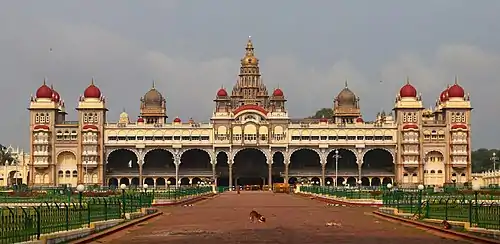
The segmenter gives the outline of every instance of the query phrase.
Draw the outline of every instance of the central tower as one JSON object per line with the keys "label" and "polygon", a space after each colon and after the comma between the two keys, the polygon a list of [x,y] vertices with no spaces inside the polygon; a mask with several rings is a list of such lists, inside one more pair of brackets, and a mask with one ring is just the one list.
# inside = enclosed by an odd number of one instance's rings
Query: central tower
{"label": "central tower", "polygon": [[233,108],[237,108],[243,105],[256,105],[267,109],[269,105],[269,95],[266,86],[263,84],[259,67],[259,59],[255,57],[253,44],[249,36],[249,38],[246,47],[246,51],[244,56],[241,60],[241,64],[239,77],[235,85],[232,90],[231,99],[231,104]]}

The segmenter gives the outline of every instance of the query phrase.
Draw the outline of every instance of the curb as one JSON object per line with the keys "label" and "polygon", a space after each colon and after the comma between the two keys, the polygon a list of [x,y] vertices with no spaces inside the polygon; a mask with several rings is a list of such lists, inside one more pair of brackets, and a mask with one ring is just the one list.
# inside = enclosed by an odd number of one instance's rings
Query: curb
{"label": "curb", "polygon": [[193,198],[191,198],[184,200],[176,202],[161,203],[157,203],[151,205],[154,207],[159,207],[170,206],[174,206],[184,204],[190,204],[198,202],[203,200],[208,199],[218,194],[210,194]]}
{"label": "curb", "polygon": [[378,211],[374,211],[373,213],[378,216],[406,223],[415,226],[422,227],[427,229],[431,229],[443,233],[450,235],[456,236],[460,238],[478,243],[499,244],[500,242],[500,241],[486,238],[473,235],[465,233],[440,228],[433,225],[428,224],[417,221],[412,220],[399,217],[388,214],[383,213]]}
{"label": "curb", "polygon": [[373,203],[367,203],[351,202],[333,199],[323,197],[315,196],[309,194],[299,193],[295,193],[298,195],[304,197],[309,197],[312,199],[323,202],[335,204],[342,204],[352,206],[358,206],[377,207],[383,207],[383,204]]}
{"label": "curb", "polygon": [[156,213],[149,215],[143,217],[117,226],[103,231],[92,234],[89,236],[70,242],[72,244],[81,244],[90,243],[97,240],[102,238],[105,236],[116,233],[116,232],[120,231],[137,224],[145,221],[159,216],[163,214],[163,212],[156,212]]}

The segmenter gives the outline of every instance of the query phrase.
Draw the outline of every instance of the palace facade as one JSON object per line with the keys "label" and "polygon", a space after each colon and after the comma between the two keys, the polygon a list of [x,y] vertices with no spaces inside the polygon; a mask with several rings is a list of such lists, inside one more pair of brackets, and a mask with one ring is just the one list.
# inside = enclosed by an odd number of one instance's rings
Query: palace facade
{"label": "palace facade", "polygon": [[67,121],[64,101],[56,90],[44,83],[31,98],[29,109],[30,113],[31,144],[30,185],[90,184],[107,185],[131,184],[140,185],[144,183],[155,186],[196,184],[200,182],[215,183],[219,185],[270,184],[277,182],[305,182],[324,185],[378,185],[392,183],[401,185],[459,183],[469,182],[471,176],[470,103],[469,96],[457,82],[440,93],[434,109],[425,109],[416,88],[408,80],[396,95],[393,113],[379,113],[374,121],[365,121],[361,115],[359,99],[346,83],[333,102],[333,117],[317,119],[292,119],[287,112],[284,92],[280,87],[269,92],[262,79],[259,68],[259,59],[255,56],[252,41],[248,40],[238,79],[231,91],[221,88],[216,92],[213,116],[207,123],[168,117],[166,99],[154,86],[141,98],[140,117],[131,120],[125,110],[115,122],[108,122],[106,100],[93,80],[79,99],[77,110],[79,121]]}
{"label": "palace facade", "polygon": [[18,147],[8,146],[0,149],[2,158],[0,166],[0,187],[4,187],[8,186],[26,184],[28,183],[30,159],[30,155]]}

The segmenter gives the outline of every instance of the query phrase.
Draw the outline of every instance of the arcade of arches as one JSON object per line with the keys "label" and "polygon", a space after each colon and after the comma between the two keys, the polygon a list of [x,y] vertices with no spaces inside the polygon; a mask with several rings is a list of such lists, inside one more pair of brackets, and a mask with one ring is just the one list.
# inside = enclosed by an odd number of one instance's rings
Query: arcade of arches
{"label": "arcade of arches", "polygon": [[[322,161],[320,154],[314,149],[303,148],[290,152],[288,168],[283,152],[275,151],[270,158],[262,150],[254,148],[244,148],[236,152],[231,161],[227,152],[219,151],[211,158],[209,152],[203,149],[187,149],[177,159],[170,150],[162,149],[153,149],[146,152],[142,162],[133,150],[125,149],[118,149],[111,152],[108,156],[106,167],[107,184],[117,186],[121,184],[132,185],[141,185],[140,181],[152,186],[163,187],[170,185],[190,185],[202,182],[208,183],[213,181],[220,186],[247,185],[266,185],[287,182],[291,184],[304,183],[327,185],[357,185],[359,181],[364,186],[379,186],[383,184],[392,183],[394,178],[394,165],[392,153],[384,149],[368,149],[360,159],[353,150],[339,148],[331,150]],[[215,166],[210,162],[214,160]]]}

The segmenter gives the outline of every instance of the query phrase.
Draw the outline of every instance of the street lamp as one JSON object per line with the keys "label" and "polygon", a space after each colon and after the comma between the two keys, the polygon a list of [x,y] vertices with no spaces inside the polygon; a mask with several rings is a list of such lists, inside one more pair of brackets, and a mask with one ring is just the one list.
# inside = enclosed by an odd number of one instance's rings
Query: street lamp
{"label": "street lamp", "polygon": [[425,187],[423,186],[425,185],[419,184],[418,187],[419,194],[418,203],[418,214],[419,218],[421,216],[422,208],[422,194]]}
{"label": "street lamp", "polygon": [[481,187],[478,180],[476,179],[474,179],[472,183],[472,190],[474,191],[475,201],[475,224],[477,225],[479,221],[478,218],[478,194],[480,190]]}
{"label": "street lamp", "polygon": [[388,192],[387,193],[385,200],[385,204],[389,205],[390,206],[388,207],[392,207],[392,206],[388,204],[390,203],[389,201],[391,200],[392,201],[394,200],[392,196],[392,192],[391,190],[393,187],[394,186],[390,183],[389,182],[386,186]]}
{"label": "street lamp", "polygon": [[361,187],[362,181],[360,180],[357,181],[358,187],[358,199],[361,199]]}
{"label": "street lamp", "polygon": [[121,183],[120,188],[122,191],[122,204],[123,214],[125,214],[125,191],[127,187],[127,185],[123,184],[122,185]]}
{"label": "street lamp", "polygon": [[496,155],[495,151],[494,153],[493,151],[492,156],[490,159],[493,163],[493,171],[496,171],[496,163],[499,159]]}
{"label": "street lamp", "polygon": [[79,196],[79,203],[81,209],[82,207],[82,201],[83,193],[85,189],[85,186],[81,184],[79,184],[76,188],[77,192],[78,190]]}
{"label": "street lamp", "polygon": [[168,199],[170,199],[170,184],[173,183],[169,180],[167,180],[166,184],[167,182],[167,187]]}
{"label": "street lamp", "polygon": [[339,155],[339,151],[340,150],[336,149],[334,154],[333,157],[335,160],[335,177],[334,186],[337,187],[338,173],[338,161],[341,157],[341,155]]}

